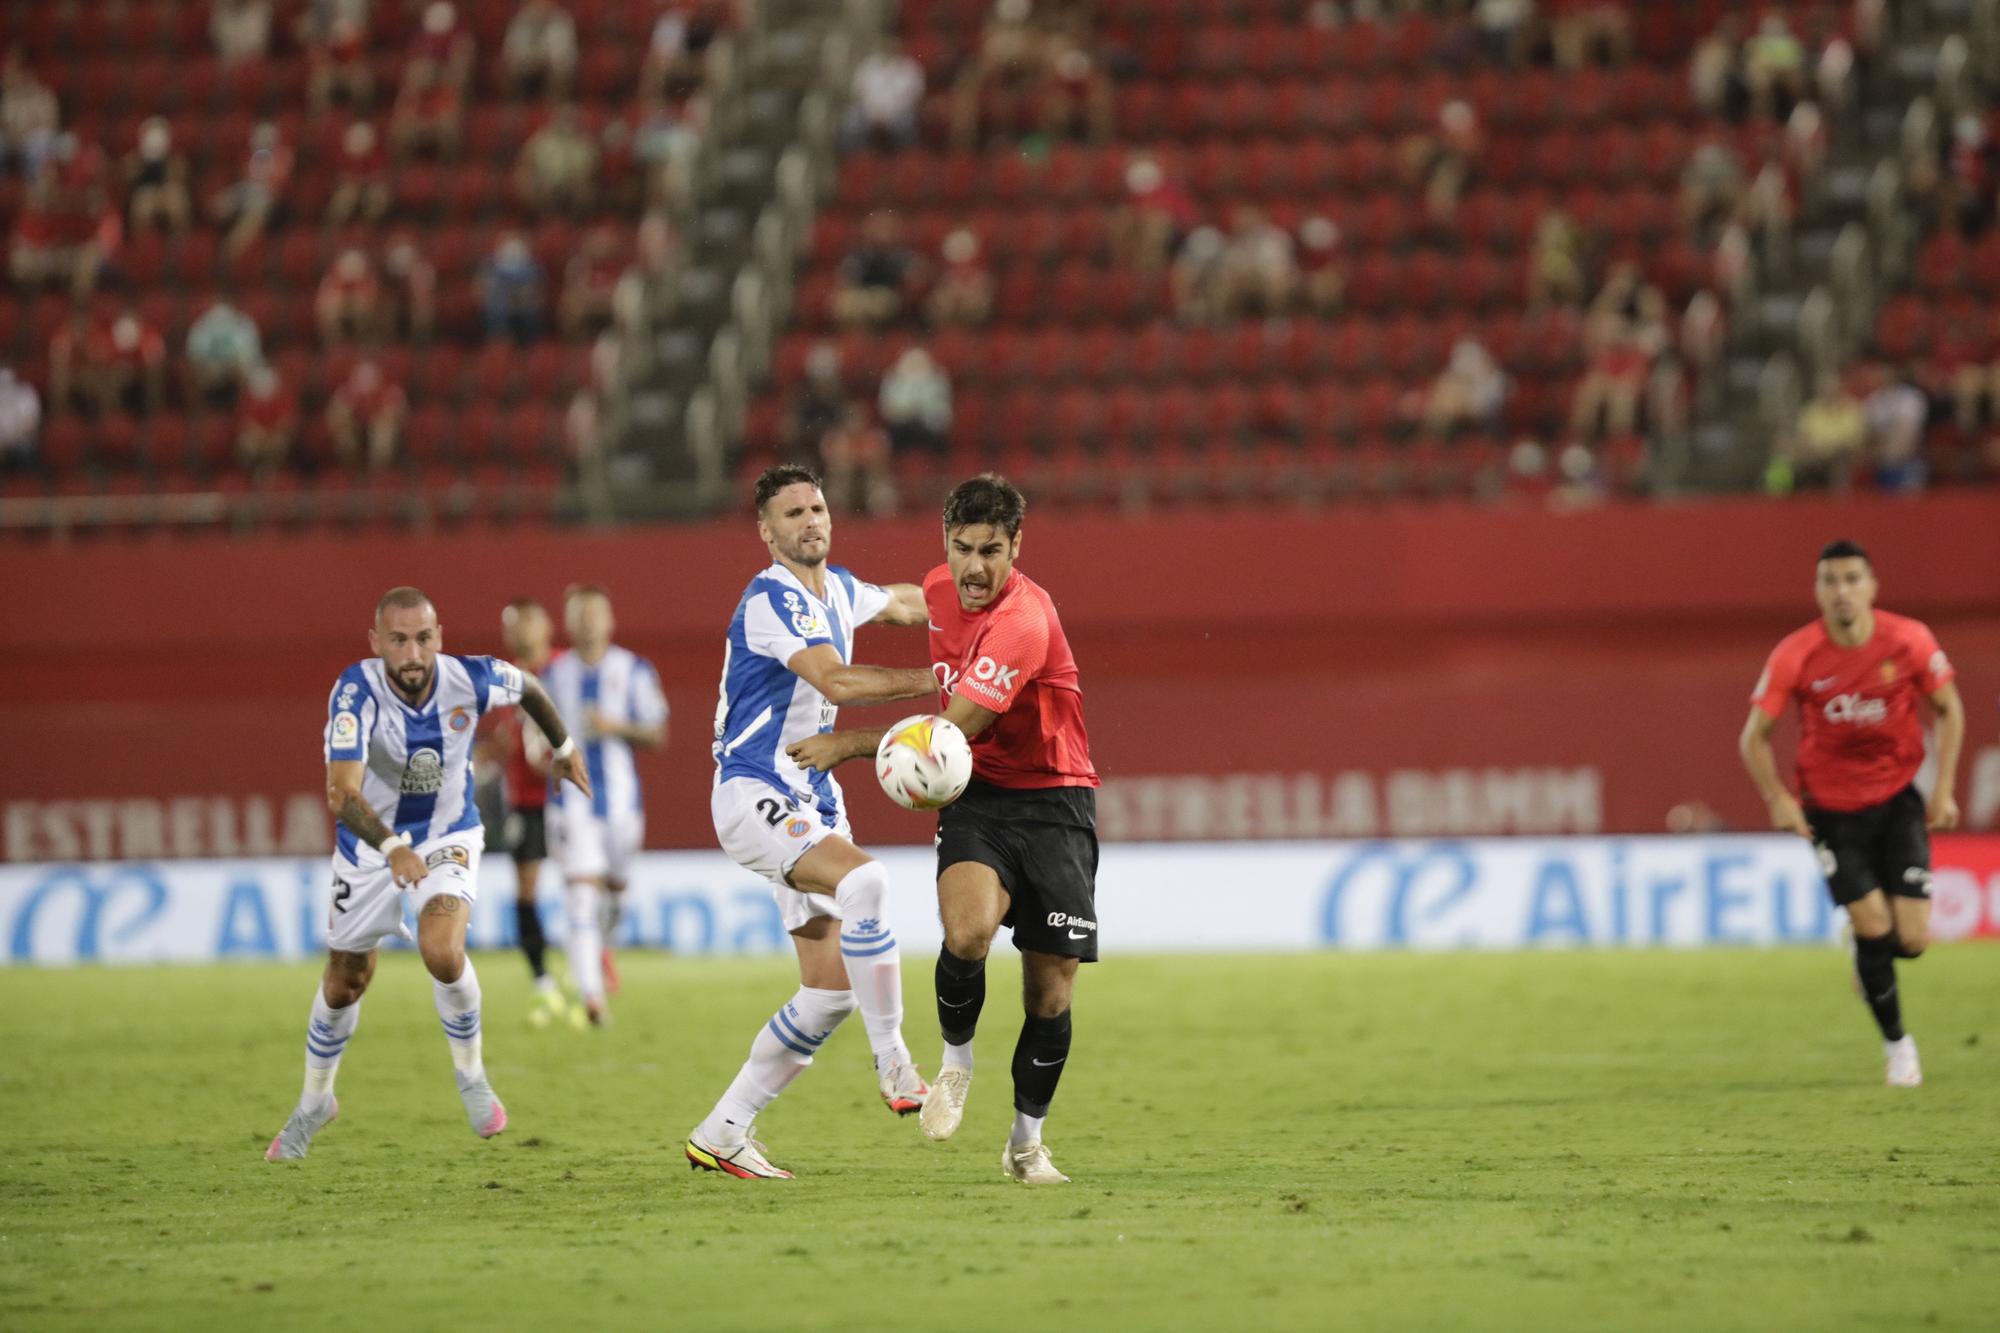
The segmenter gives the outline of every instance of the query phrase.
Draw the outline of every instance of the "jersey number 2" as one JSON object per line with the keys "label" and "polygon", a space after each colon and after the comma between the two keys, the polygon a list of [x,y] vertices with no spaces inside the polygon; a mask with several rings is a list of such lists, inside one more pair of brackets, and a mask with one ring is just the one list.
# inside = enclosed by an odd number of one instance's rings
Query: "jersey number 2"
{"label": "jersey number 2", "polygon": [[790,813],[796,813],[798,808],[795,802],[788,801],[782,805],[775,799],[767,797],[759,800],[755,807],[764,817],[768,826],[775,827]]}

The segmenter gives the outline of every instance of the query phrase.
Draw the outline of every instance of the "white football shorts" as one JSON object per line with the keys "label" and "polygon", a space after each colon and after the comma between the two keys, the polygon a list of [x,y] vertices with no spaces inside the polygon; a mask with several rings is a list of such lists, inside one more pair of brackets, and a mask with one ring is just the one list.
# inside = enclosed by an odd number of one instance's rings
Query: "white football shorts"
{"label": "white football shorts", "polygon": [[805,893],[791,887],[786,879],[799,860],[828,836],[853,839],[843,804],[832,827],[825,823],[818,810],[780,788],[750,777],[734,777],[713,786],[711,808],[718,844],[736,863],[769,881],[787,933],[795,931],[817,916],[838,917],[831,895]]}
{"label": "white football shorts", "polygon": [[546,816],[549,844],[565,881],[594,878],[623,882],[628,880],[632,860],[643,844],[644,811],[634,809],[599,816],[588,802],[550,804]]}
{"label": "white football shorts", "polygon": [[409,887],[397,887],[386,860],[370,859],[357,867],[335,853],[327,938],[330,950],[368,954],[393,937],[411,938],[404,924],[404,907],[419,915],[430,898],[447,893],[461,898],[469,905],[476,901],[478,865],[483,846],[483,830],[477,828],[436,838],[413,847],[428,867],[426,876]]}

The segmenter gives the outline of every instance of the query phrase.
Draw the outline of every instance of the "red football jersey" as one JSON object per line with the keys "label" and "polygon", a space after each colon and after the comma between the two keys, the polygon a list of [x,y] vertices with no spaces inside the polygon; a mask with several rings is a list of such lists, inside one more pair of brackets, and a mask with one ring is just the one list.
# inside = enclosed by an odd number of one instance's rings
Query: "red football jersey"
{"label": "red football jersey", "polygon": [[537,726],[516,705],[494,710],[491,735],[501,745],[503,785],[507,807],[511,809],[541,809],[547,805],[549,782],[546,770],[550,749]]}
{"label": "red football jersey", "polygon": [[1053,603],[1046,591],[1015,569],[995,600],[976,613],[963,610],[948,566],[940,565],[924,579],[933,669],[939,680],[941,708],[957,693],[1001,716],[972,742],[974,775],[984,781],[1009,788],[1096,787],[1100,782],[1090,759],[1077,667]]}
{"label": "red football jersey", "polygon": [[1831,640],[1823,621],[1816,621],[1784,638],[1773,652],[1753,693],[1753,705],[1776,718],[1793,698],[1799,702],[1802,726],[1797,763],[1803,804],[1822,809],[1847,812],[1883,803],[1911,784],[1924,758],[1923,726],[1918,701],[1953,679],[1955,672],[1929,628],[1920,621],[1877,610],[1872,638],[1858,647],[1844,648]]}

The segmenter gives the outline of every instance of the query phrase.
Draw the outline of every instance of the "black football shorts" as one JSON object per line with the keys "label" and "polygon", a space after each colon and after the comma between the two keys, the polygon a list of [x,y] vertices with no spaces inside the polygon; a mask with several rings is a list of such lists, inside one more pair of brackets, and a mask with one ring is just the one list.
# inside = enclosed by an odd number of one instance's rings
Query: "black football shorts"
{"label": "black football shorts", "polygon": [[1883,803],[1854,811],[1831,811],[1809,807],[1804,810],[1834,903],[1844,907],[1878,888],[1890,896],[1928,899],[1931,880],[1931,860],[1924,799],[1913,785]]}
{"label": "black football shorts", "polygon": [[548,859],[545,811],[542,807],[517,808],[509,812],[504,828],[509,853],[517,863],[539,862]]}
{"label": "black football shorts", "polygon": [[993,868],[1011,900],[1002,924],[1010,928],[1017,949],[1093,961],[1099,957],[1094,883],[1100,854],[1095,829],[1095,790],[1089,787],[1010,789],[974,780],[958,800],[940,811],[937,841],[939,875],[959,862],[974,862]]}

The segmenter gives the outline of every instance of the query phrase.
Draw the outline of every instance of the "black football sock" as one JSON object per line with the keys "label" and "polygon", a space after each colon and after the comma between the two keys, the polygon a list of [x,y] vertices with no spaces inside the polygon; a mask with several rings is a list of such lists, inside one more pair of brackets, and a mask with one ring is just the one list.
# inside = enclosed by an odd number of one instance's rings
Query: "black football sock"
{"label": "black football sock", "polygon": [[935,971],[934,980],[940,1029],[946,1043],[954,1046],[967,1044],[973,1038],[985,997],[985,959],[964,960],[941,947]]}
{"label": "black football sock", "polygon": [[1886,1041],[1898,1041],[1904,1036],[1895,972],[1896,939],[1892,935],[1873,938],[1856,937],[1854,943],[1855,968],[1866,1000]]}
{"label": "black football sock", "polygon": [[533,977],[538,980],[546,975],[545,961],[546,943],[537,903],[517,898],[515,907],[518,941],[531,969]]}
{"label": "black football sock", "polygon": [[1052,1018],[1027,1017],[1024,1021],[1013,1058],[1014,1105],[1018,1112],[1038,1119],[1046,1116],[1071,1047],[1072,1029],[1071,1013],[1067,1010]]}

